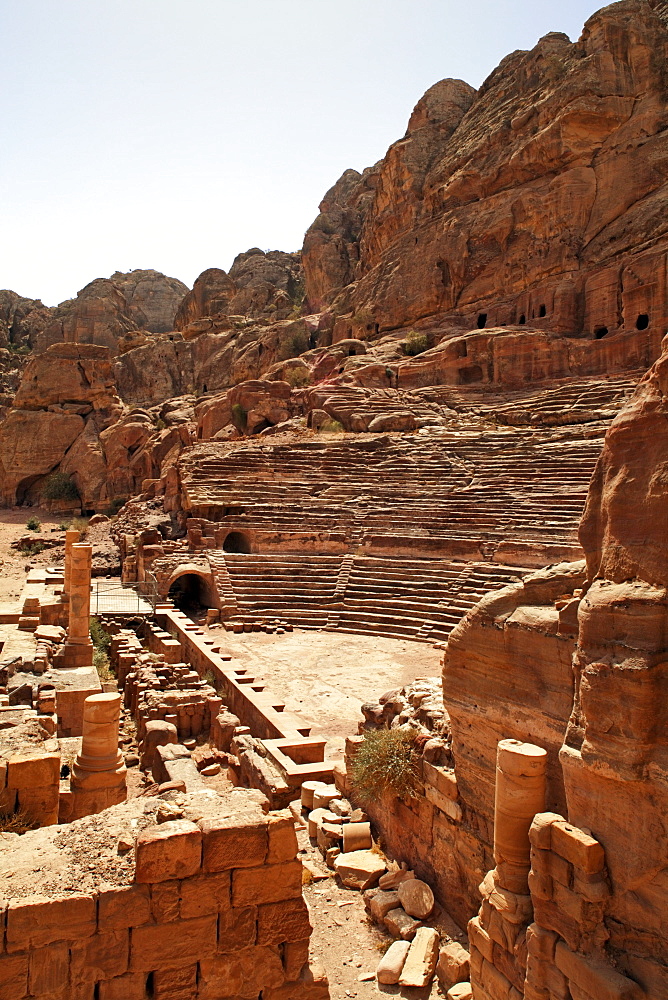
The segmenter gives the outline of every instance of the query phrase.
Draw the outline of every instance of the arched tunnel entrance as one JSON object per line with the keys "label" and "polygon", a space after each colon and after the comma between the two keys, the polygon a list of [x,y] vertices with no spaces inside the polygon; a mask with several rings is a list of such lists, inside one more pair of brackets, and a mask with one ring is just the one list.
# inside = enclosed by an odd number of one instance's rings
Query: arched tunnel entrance
{"label": "arched tunnel entrance", "polygon": [[210,588],[207,579],[195,573],[186,572],[174,580],[170,586],[168,596],[175,606],[186,613],[198,612],[204,608],[212,606],[210,600]]}
{"label": "arched tunnel entrance", "polygon": [[223,543],[223,551],[231,553],[242,553],[249,554],[251,551],[250,540],[247,535],[242,532],[236,531],[231,531],[226,537]]}

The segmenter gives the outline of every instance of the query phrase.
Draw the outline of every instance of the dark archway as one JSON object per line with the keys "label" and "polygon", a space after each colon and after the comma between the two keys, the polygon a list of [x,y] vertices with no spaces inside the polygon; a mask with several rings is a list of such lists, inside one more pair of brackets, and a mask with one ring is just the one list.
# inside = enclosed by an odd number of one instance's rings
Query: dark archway
{"label": "dark archway", "polygon": [[640,331],[648,329],[650,321],[648,314],[639,314],[636,321],[636,329]]}
{"label": "dark archway", "polygon": [[486,325],[487,321],[487,313],[480,313],[477,320],[477,329],[484,329]]}
{"label": "dark archway", "polygon": [[250,541],[247,535],[238,531],[231,531],[226,537],[223,544],[223,550],[230,553],[240,553],[249,554],[251,551]]}
{"label": "dark archway", "polygon": [[603,339],[609,332],[607,327],[603,326],[595,328],[594,333],[595,339]]}
{"label": "dark archway", "polygon": [[170,586],[168,595],[176,607],[187,612],[198,611],[209,606],[207,581],[196,573],[185,573],[177,578]]}

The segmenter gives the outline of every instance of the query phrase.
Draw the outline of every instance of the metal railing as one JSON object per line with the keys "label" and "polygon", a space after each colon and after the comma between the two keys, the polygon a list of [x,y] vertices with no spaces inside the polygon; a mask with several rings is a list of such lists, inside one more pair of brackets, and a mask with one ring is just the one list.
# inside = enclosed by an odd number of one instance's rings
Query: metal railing
{"label": "metal railing", "polygon": [[124,584],[119,580],[102,579],[93,581],[93,590],[91,596],[91,614],[131,614],[150,615],[154,613],[156,604],[159,598],[155,584]]}

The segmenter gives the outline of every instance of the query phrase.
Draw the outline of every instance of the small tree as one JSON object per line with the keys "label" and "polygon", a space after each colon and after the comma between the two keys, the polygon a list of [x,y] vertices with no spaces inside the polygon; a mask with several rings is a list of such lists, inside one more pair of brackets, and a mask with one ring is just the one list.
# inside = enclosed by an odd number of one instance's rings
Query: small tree
{"label": "small tree", "polygon": [[63,472],[53,472],[47,479],[44,484],[42,491],[42,497],[46,500],[79,500],[79,492],[75,483],[68,475]]}

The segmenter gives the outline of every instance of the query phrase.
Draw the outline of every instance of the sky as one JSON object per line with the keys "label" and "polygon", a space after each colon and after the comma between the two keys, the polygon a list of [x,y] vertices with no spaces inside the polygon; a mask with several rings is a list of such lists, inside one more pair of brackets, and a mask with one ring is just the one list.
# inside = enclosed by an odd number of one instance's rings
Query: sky
{"label": "sky", "polygon": [[250,248],[297,250],[325,192],[348,167],[361,170],[377,161],[405,131],[412,108],[429,86],[446,77],[462,78],[477,88],[506,54],[518,48],[531,48],[547,31],[564,31],[575,41],[600,0],[283,0],[0,0],[0,226],[0,286],[53,305],[72,296],[92,279],[135,268],[155,268],[190,285],[209,266],[229,269],[236,254]]}

